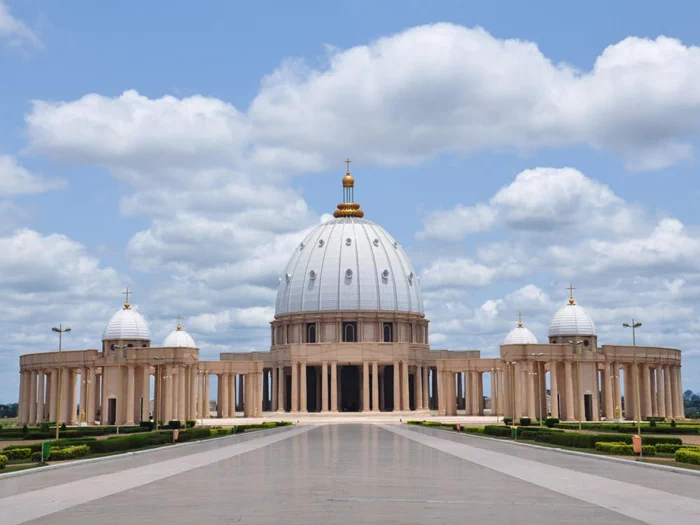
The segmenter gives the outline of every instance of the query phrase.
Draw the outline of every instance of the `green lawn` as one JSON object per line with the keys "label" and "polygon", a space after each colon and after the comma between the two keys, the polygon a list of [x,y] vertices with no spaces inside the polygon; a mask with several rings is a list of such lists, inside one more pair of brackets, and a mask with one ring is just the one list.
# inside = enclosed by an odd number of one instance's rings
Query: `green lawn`
{"label": "green lawn", "polygon": [[3,428],[13,427],[17,425],[18,419],[17,417],[14,417],[10,418],[0,418],[0,425]]}

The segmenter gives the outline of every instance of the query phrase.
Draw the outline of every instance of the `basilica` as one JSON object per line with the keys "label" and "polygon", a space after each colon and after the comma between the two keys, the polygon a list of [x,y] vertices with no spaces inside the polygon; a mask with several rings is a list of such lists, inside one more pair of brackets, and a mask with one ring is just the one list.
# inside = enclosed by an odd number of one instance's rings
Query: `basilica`
{"label": "basilica", "polygon": [[354,180],[348,169],[343,181],[343,200],[334,212],[334,218],[316,227],[299,243],[280,274],[275,313],[270,325],[270,350],[247,353],[221,353],[219,361],[201,361],[195,340],[178,324],[159,346],[153,346],[147,320],[127,302],[107,322],[99,349],[73,350],[27,354],[20,357],[20,424],[60,421],[69,424],[133,424],[152,418],[158,421],[228,418],[239,416],[262,417],[277,412],[330,414],[348,412],[454,416],[550,417],[589,421],[659,417],[682,418],[681,351],[673,348],[599,344],[594,322],[574,298],[573,291],[551,320],[547,343],[541,343],[520,321],[505,337],[498,357],[482,358],[479,351],[430,350],[429,322],[424,313],[420,279],[400,243],[379,225],[364,218],[364,212],[354,198]]}

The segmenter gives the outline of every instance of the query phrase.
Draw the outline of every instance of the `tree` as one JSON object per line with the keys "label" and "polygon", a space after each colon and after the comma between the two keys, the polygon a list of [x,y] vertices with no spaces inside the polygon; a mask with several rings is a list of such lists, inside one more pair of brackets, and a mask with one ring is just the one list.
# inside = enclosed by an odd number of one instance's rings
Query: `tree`
{"label": "tree", "polygon": [[685,391],[683,395],[685,401],[691,401],[693,395],[693,391],[689,389]]}

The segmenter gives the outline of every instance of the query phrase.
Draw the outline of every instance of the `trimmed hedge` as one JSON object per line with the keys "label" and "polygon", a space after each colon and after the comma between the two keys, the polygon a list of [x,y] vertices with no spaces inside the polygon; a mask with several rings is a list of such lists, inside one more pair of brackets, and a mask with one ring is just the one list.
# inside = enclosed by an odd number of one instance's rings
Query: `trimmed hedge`
{"label": "trimmed hedge", "polygon": [[220,436],[231,435],[232,434],[235,427],[233,428],[213,428],[209,429],[209,435],[212,437],[216,436]]}
{"label": "trimmed hedge", "polygon": [[144,448],[151,446],[172,443],[173,439],[172,431],[165,431],[142,434],[137,434],[121,436],[115,436],[107,439],[94,441],[89,444],[92,453],[105,453]]}
{"label": "trimmed hedge", "polygon": [[[700,425],[690,425],[674,426],[671,424],[657,425],[653,428],[649,423],[645,423],[640,426],[642,434],[650,433],[653,434],[700,434]],[[633,434],[637,434],[637,425],[633,423],[583,423],[582,429],[593,431],[614,432]],[[557,423],[555,427],[573,430],[578,430],[578,423]]]}
{"label": "trimmed hedge", "polygon": [[520,426],[529,426],[531,423],[531,418],[527,417],[521,417],[519,421]]}
{"label": "trimmed hedge", "polygon": [[153,421],[141,421],[139,424],[139,426],[145,428],[149,431],[152,431],[155,425]]}
{"label": "trimmed hedge", "polygon": [[87,445],[77,445],[61,448],[51,448],[50,451],[49,460],[62,460],[73,459],[87,455],[90,451],[90,447]]}
{"label": "trimmed hedge", "polygon": [[41,462],[42,458],[42,454],[41,451],[35,451],[37,452],[32,452],[30,459],[31,462]]}
{"label": "trimmed hedge", "polygon": [[170,420],[168,423],[168,428],[173,430],[182,428],[181,427],[181,422],[178,420]]}
{"label": "trimmed hedge", "polygon": [[16,460],[29,459],[32,453],[32,449],[27,447],[23,448],[16,448],[8,450],[3,450],[3,455],[7,457],[9,461],[10,460]]}
{"label": "trimmed hedge", "polygon": [[0,469],[4,469],[6,466],[8,462],[8,457],[5,455],[0,455]]}
{"label": "trimmed hedge", "polygon": [[700,453],[700,447],[696,446],[688,445],[677,444],[663,443],[658,444],[654,445],[657,453],[674,453],[678,450],[684,448],[682,449],[696,450]]}
{"label": "trimmed hedge", "polygon": [[675,452],[674,458],[676,462],[700,465],[700,451],[696,451],[688,449],[682,448]]}
{"label": "trimmed hedge", "polygon": [[178,443],[185,442],[195,439],[205,438],[210,436],[210,428],[199,428],[197,429],[192,429],[184,430],[179,432],[177,441]]}
{"label": "trimmed hedge", "polygon": [[187,420],[186,423],[186,428],[192,428],[196,425],[196,421],[194,420]]}
{"label": "trimmed hedge", "polygon": [[511,437],[511,427],[491,425],[484,426],[484,434],[500,437]]}
{"label": "trimmed hedge", "polygon": [[[633,445],[628,444],[621,442],[597,442],[595,446],[596,450],[610,454],[636,456]],[[645,456],[654,456],[656,452],[654,446],[648,445],[642,445],[642,454]]]}
{"label": "trimmed hedge", "polygon": [[555,425],[559,423],[559,419],[557,418],[551,417],[547,417],[545,420],[545,425],[550,428],[554,427]]}

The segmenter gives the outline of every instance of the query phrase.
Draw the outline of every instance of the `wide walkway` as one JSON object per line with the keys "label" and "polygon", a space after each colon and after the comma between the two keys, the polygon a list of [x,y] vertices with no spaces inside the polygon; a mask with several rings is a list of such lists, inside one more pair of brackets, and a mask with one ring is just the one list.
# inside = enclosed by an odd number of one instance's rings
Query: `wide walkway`
{"label": "wide walkway", "polygon": [[395,425],[342,425],[295,426],[139,455],[8,478],[0,477],[0,524],[110,524],[275,523],[311,524],[342,523],[410,523],[579,524],[700,524],[700,477],[599,460],[432,430]]}

